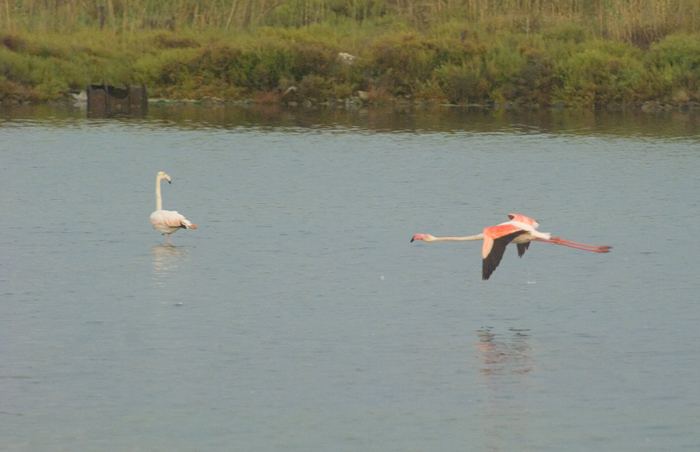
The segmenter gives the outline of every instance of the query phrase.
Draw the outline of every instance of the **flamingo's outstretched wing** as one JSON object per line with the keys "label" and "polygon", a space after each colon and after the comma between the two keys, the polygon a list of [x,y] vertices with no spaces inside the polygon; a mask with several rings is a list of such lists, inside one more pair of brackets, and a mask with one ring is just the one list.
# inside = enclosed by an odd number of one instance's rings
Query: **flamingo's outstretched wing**
{"label": "flamingo's outstretched wing", "polygon": [[482,252],[482,279],[487,281],[500,263],[504,254],[506,246],[514,239],[527,231],[519,230],[517,230],[495,238],[489,234],[485,233],[484,244]]}
{"label": "flamingo's outstretched wing", "polygon": [[536,229],[539,227],[539,223],[531,218],[525,216],[520,214],[508,214],[509,219],[512,221],[523,223],[527,225],[531,226]]}

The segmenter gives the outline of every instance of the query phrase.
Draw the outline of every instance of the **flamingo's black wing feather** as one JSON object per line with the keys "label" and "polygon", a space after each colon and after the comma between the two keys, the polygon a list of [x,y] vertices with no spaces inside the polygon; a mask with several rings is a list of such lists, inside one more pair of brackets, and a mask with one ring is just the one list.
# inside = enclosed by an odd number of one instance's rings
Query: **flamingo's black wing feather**
{"label": "flamingo's black wing feather", "polygon": [[489,254],[482,262],[482,280],[488,280],[492,273],[493,273],[500,263],[504,254],[506,246],[514,239],[527,231],[520,230],[509,234],[505,235],[497,239],[495,239],[491,250]]}
{"label": "flamingo's black wing feather", "polygon": [[521,244],[517,244],[518,254],[519,257],[522,257],[525,253],[525,251],[529,248],[530,242],[528,242]]}

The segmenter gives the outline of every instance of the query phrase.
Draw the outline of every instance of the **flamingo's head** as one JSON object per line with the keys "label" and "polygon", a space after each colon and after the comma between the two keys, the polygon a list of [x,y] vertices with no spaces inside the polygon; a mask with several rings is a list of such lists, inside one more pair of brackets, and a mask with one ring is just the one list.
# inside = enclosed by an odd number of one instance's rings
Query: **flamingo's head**
{"label": "flamingo's head", "polygon": [[164,179],[168,181],[168,183],[171,183],[171,179],[169,175],[162,171],[161,171],[157,174],[157,178],[159,181]]}
{"label": "flamingo's head", "polygon": [[428,234],[417,234],[412,237],[411,242],[418,240],[429,241],[433,237]]}

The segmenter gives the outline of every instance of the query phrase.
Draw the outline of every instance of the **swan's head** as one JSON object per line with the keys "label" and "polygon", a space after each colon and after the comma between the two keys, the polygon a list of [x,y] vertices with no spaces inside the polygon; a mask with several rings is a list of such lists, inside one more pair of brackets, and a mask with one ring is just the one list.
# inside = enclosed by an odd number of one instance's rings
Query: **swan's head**
{"label": "swan's head", "polygon": [[411,242],[418,240],[422,240],[428,242],[433,240],[435,238],[434,237],[428,234],[417,234],[412,237]]}
{"label": "swan's head", "polygon": [[157,175],[157,179],[158,181],[163,180],[167,180],[169,184],[170,182],[171,184],[171,179],[169,175],[162,171],[160,171]]}

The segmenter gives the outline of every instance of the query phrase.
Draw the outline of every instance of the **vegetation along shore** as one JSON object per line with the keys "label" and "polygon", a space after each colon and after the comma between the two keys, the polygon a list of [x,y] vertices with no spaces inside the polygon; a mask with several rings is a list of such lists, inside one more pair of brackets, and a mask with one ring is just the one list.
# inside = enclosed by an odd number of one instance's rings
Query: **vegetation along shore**
{"label": "vegetation along shore", "polygon": [[213,99],[229,102],[281,103],[327,103],[352,101],[373,104],[396,102],[583,107],[656,105],[671,108],[700,109],[700,0],[128,0],[19,0],[0,4],[0,99],[3,103],[55,101],[90,84],[145,85],[151,97],[174,99]]}

